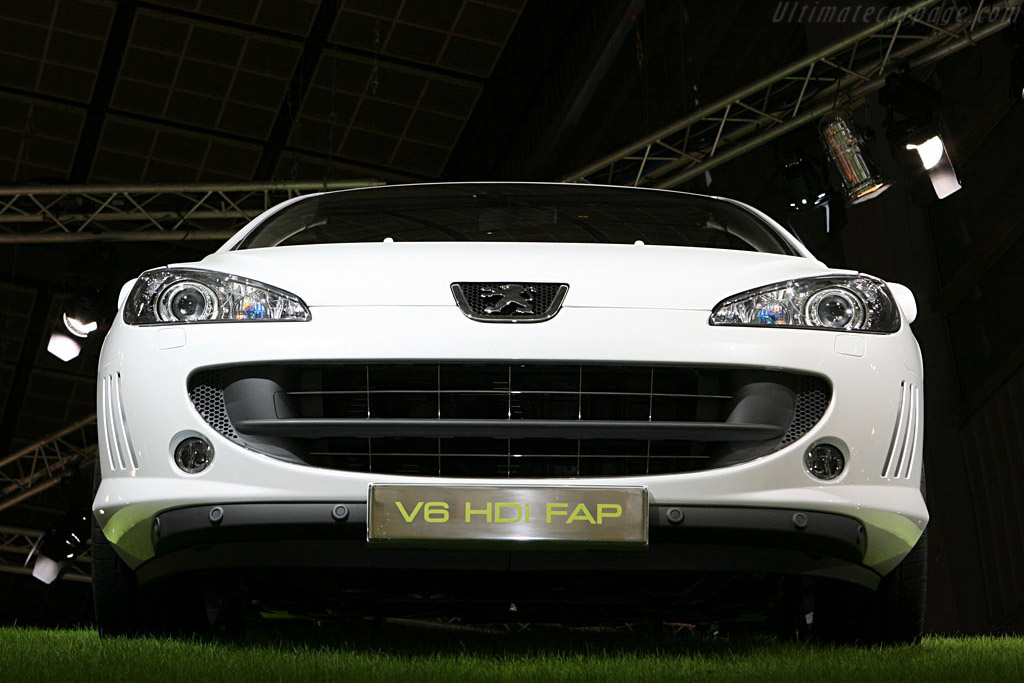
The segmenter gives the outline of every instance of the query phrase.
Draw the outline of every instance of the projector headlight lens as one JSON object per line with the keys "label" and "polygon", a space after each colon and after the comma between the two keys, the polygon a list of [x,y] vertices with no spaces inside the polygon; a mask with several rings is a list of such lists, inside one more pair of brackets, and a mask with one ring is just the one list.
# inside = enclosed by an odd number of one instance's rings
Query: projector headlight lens
{"label": "projector headlight lens", "polygon": [[840,288],[833,288],[817,292],[810,297],[805,307],[807,320],[814,326],[844,329],[856,328],[863,321],[864,311],[864,306],[854,293],[848,290]]}
{"label": "projector headlight lens", "polygon": [[162,289],[158,295],[157,308],[158,317],[164,321],[189,322],[214,319],[218,311],[218,305],[216,293],[209,287],[197,282],[183,280],[172,284]]}
{"label": "projector headlight lens", "polygon": [[228,274],[194,269],[158,269],[143,274],[136,283],[125,304],[124,321],[130,325],[244,321],[308,321],[311,316],[308,308],[297,296],[263,283]]}
{"label": "projector headlight lens", "polygon": [[724,300],[714,307],[709,320],[710,325],[761,326],[885,333],[891,333],[899,330],[900,320],[897,305],[883,280],[863,275],[814,277],[782,282],[742,293]]}

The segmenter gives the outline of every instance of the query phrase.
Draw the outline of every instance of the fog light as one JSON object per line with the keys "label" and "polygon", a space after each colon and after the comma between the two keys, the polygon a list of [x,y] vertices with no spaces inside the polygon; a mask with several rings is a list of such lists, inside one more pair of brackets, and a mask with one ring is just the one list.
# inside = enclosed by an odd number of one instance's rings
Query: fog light
{"label": "fog light", "polygon": [[817,444],[807,451],[804,457],[804,464],[809,473],[816,478],[823,480],[832,480],[839,476],[845,468],[845,457],[838,447],[829,444]]}
{"label": "fog light", "polygon": [[190,437],[183,440],[175,447],[174,458],[176,465],[183,471],[190,474],[195,474],[206,470],[212,462],[214,455],[214,450],[212,445],[204,439],[197,437]]}

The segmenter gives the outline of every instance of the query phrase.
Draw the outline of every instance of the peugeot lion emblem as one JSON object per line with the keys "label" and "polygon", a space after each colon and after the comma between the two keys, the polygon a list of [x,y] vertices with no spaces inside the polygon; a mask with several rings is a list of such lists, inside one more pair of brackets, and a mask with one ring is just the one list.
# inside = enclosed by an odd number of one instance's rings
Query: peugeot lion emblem
{"label": "peugeot lion emblem", "polygon": [[483,322],[540,322],[551,319],[558,313],[569,286],[563,283],[495,282],[460,282],[451,284],[452,292],[462,312],[471,319]]}
{"label": "peugeot lion emblem", "polygon": [[483,310],[487,315],[522,314],[534,315],[534,295],[537,289],[531,285],[511,284],[495,285],[486,285],[481,288],[481,298],[494,301]]}

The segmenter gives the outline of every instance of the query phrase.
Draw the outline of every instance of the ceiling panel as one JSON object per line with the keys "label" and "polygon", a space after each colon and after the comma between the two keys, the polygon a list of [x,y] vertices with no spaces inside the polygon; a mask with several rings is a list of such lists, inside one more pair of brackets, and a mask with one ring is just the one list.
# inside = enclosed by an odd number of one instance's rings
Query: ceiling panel
{"label": "ceiling panel", "polygon": [[[306,152],[356,164],[368,164],[373,173],[439,177],[525,4],[525,0],[337,0],[338,11],[326,50],[303,44],[321,7],[320,0],[150,0],[122,7],[114,0],[0,0],[0,182],[65,180],[72,175],[89,181],[146,182],[252,178],[260,167],[254,145],[266,144],[262,153],[269,168],[278,166],[278,156]],[[113,48],[105,73],[98,75],[106,48]],[[303,54],[314,69],[302,67]],[[78,140],[88,130],[89,141]]]}
{"label": "ceiling panel", "polygon": [[124,111],[263,140],[269,136],[275,118],[287,93],[290,80],[301,52],[301,45],[251,33],[192,22],[179,17],[143,10],[137,14],[112,101],[113,107]]}
{"label": "ceiling panel", "polygon": [[[439,176],[456,141],[480,94],[482,86],[474,81],[457,79],[424,70],[374,63],[372,59],[337,52],[326,54],[319,65],[292,132],[290,145],[324,154],[335,154],[345,160],[396,169],[430,177]],[[417,150],[424,152],[422,158],[415,158]]]}
{"label": "ceiling panel", "polygon": [[102,133],[90,177],[95,182],[137,183],[144,182],[185,182],[234,180],[251,178],[261,152],[260,146],[225,140],[214,136],[185,132],[149,123],[112,116],[107,119]]}
{"label": "ceiling panel", "polygon": [[72,107],[52,104],[28,98],[0,93],[0,182],[52,181],[65,179],[69,173],[84,120],[86,111]]}
{"label": "ceiling panel", "polygon": [[82,102],[90,100],[114,13],[115,3],[107,0],[33,0],[20,2],[0,1],[0,84],[30,91]]}
{"label": "ceiling panel", "polygon": [[150,0],[155,4],[201,14],[271,30],[293,34],[297,36],[305,36],[309,33],[319,5],[319,0],[260,0],[243,2],[239,0]]}
{"label": "ceiling panel", "polygon": [[490,75],[521,13],[526,0],[497,3],[472,0],[432,0],[428,2],[395,2],[388,0],[344,0],[330,38],[335,44],[367,51],[380,55],[442,68],[477,77],[486,77]]}
{"label": "ceiling panel", "polygon": [[[371,176],[362,165],[348,164],[338,157],[331,159],[290,150],[279,158],[273,177],[285,180],[329,179],[334,180],[348,179],[369,180]],[[412,181],[416,178],[390,171],[382,171],[374,174],[374,179],[394,183]]]}

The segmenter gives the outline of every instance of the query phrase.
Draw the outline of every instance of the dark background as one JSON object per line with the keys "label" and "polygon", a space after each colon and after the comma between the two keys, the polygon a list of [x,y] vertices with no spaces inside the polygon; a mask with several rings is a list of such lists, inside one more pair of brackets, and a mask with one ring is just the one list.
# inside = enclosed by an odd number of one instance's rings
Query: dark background
{"label": "dark background", "polygon": [[[374,179],[388,181],[507,179],[553,180],[865,26],[772,21],[776,2],[684,0],[4,0],[0,5],[0,184],[129,183]],[[895,159],[883,134],[884,106],[872,95],[853,115],[878,135],[870,150],[895,186],[876,200],[841,211],[836,199],[828,233],[823,212],[788,216],[778,171],[783,151],[796,148],[819,160],[823,154],[812,124],[756,149],[679,188],[745,200],[790,224],[829,265],[859,269],[912,287],[921,309],[914,327],[925,357],[926,457],[931,529],[928,629],[948,633],[1020,631],[1024,626],[1024,514],[1018,493],[1024,485],[1024,327],[1021,301],[1024,121],[1020,95],[1019,38],[1007,30],[913,74],[942,93],[941,115],[963,190],[939,202],[924,176]],[[65,365],[44,350],[74,272],[96,284],[110,310],[120,284],[147,267],[195,258],[215,249],[216,242],[184,239],[166,243],[18,245],[0,242],[0,459],[94,412],[96,345]],[[89,617],[89,585],[65,580],[47,588],[27,576],[0,572],[0,622],[67,623]],[[88,501],[91,482],[89,469],[68,473],[57,487],[0,512],[0,526],[43,530],[64,511]],[[0,569],[16,570],[25,556],[0,545]],[[946,4],[974,9],[977,0]]]}

